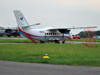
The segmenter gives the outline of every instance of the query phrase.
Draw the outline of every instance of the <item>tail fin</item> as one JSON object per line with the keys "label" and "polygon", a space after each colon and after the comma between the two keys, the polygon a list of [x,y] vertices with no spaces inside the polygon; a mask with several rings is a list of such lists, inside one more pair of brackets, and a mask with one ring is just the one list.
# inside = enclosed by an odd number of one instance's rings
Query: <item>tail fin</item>
{"label": "tail fin", "polygon": [[17,10],[14,10],[14,12],[18,26],[23,30],[23,26],[24,27],[30,26],[29,25],[21,11]]}

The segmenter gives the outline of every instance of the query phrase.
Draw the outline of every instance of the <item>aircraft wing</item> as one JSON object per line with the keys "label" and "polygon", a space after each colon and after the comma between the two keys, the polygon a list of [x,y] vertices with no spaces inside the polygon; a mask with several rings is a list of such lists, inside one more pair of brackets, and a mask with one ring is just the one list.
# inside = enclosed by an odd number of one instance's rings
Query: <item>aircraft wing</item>
{"label": "aircraft wing", "polygon": [[50,31],[53,30],[64,30],[62,29],[66,30],[75,29],[80,29],[93,28],[98,28],[95,26],[91,27],[65,27],[53,28],[47,28],[46,30]]}

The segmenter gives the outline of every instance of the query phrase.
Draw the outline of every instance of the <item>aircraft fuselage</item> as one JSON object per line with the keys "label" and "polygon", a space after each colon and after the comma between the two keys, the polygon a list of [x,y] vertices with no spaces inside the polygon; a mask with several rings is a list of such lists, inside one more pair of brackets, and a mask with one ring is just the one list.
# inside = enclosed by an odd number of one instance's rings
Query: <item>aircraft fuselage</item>
{"label": "aircraft fuselage", "polygon": [[[19,29],[20,34],[25,37],[28,37],[24,34],[27,33],[29,33],[27,34],[33,38],[33,39],[43,41],[54,41],[59,40],[57,41],[62,41],[66,40],[71,39],[71,36],[69,34],[65,34],[58,31],[59,30],[55,30],[49,31],[45,29],[47,28],[37,28],[27,27],[29,28],[25,28],[22,30]],[[24,33],[24,31],[25,31],[25,32]]]}

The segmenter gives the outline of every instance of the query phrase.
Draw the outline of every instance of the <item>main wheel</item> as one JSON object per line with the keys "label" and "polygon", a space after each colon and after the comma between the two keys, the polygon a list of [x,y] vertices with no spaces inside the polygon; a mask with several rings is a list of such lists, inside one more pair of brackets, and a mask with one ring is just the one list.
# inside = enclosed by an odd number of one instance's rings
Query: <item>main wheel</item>
{"label": "main wheel", "polygon": [[62,44],[66,43],[65,42],[65,41],[66,40],[62,41]]}
{"label": "main wheel", "polygon": [[40,43],[46,43],[44,41],[40,41]]}
{"label": "main wheel", "polygon": [[55,43],[59,44],[59,40],[55,40]]}

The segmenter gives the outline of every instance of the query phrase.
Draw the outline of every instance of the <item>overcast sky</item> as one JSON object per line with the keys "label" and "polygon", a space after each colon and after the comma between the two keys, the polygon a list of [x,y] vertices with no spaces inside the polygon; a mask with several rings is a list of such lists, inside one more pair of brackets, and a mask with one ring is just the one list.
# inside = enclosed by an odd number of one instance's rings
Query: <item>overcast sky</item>
{"label": "overcast sky", "polygon": [[[22,11],[22,12],[24,15],[26,19],[30,25],[32,24],[39,23],[37,22],[41,23],[41,25],[37,27],[74,27],[72,26],[77,27],[92,26],[96,26],[98,27],[94,30],[100,30],[100,0],[0,0],[0,26],[4,27],[8,27],[10,23],[11,24],[15,24],[17,23],[15,17],[13,13],[13,10],[18,10]],[[79,30],[75,29],[77,30],[72,30],[71,34],[75,34],[79,32],[84,30],[85,29],[80,30],[79,28]]]}

